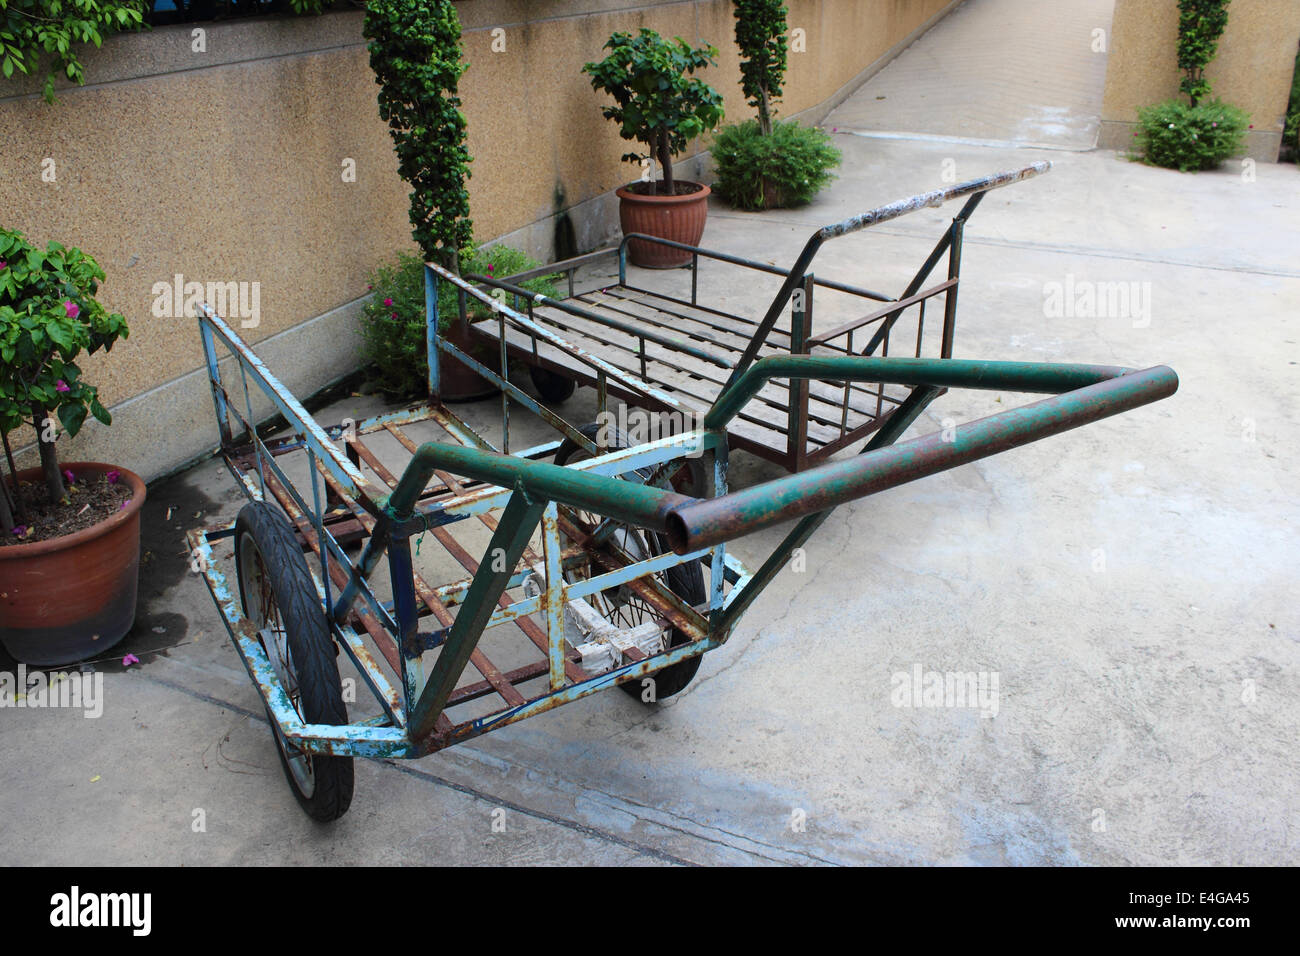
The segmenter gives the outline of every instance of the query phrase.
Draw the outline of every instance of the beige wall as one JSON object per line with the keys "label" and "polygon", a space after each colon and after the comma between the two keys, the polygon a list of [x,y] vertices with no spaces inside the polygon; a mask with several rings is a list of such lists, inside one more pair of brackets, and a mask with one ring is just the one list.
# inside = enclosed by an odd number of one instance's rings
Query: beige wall
{"label": "beige wall", "polygon": [[[297,394],[308,395],[358,366],[354,328],[367,272],[398,249],[411,247],[406,196],[385,124],[380,119],[358,11],[318,17],[186,25],[113,38],[84,57],[89,85],[63,89],[52,108],[36,97],[37,81],[0,87],[0,210],[6,227],[21,229],[40,244],[54,238],[92,253],[108,273],[100,298],[128,318],[133,334],[109,355],[88,361],[88,375],[116,416],[111,431],[92,423],[64,453],[110,459],[153,477],[210,448],[214,434],[194,319],[153,316],[153,284],[174,280],[257,282],[260,290],[260,324],[243,332]],[[663,0],[630,4],[625,0],[476,0],[460,4],[469,69],[461,83],[472,155],[471,210],[480,240],[502,237],[542,258],[550,255],[557,214],[567,213],[582,249],[597,247],[618,230],[611,191],[636,174],[618,159],[630,147],[599,114],[603,101],[580,70],[614,31],[645,27],[720,47],[719,65],[702,75],[725,95],[729,120],[744,118],[731,10],[727,0]],[[792,0],[790,26],[806,31],[807,53],[792,54],[782,112],[814,121],[928,23],[956,4],[947,0]],[[195,52],[191,30],[205,29],[206,52]],[[344,160],[355,160],[356,182],[342,180]],[[491,51],[497,28],[504,30],[505,52]],[[700,174],[701,163],[685,156],[684,171]],[[42,181],[46,160],[53,160],[54,182]]]}
{"label": "beige wall", "polygon": [[[1246,154],[1259,160],[1277,161],[1300,33],[1300,4],[1292,0],[1232,0],[1228,8],[1229,19],[1216,57],[1205,70],[1216,96],[1249,112],[1254,129],[1247,135]],[[1178,9],[1174,0],[1116,0],[1099,143],[1102,148],[1127,149],[1131,143],[1138,108],[1180,95],[1178,89],[1182,75],[1177,66]]]}

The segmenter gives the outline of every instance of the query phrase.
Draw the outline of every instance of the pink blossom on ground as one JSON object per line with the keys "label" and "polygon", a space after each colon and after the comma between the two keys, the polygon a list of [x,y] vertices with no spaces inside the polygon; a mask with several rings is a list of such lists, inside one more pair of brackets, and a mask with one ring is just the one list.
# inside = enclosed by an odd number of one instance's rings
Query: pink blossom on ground
{"label": "pink blossom on ground", "polygon": [[74,474],[69,470],[64,470],[62,474],[66,481],[70,484],[75,484],[76,479]]}
{"label": "pink blossom on ground", "polygon": [[26,537],[28,532],[28,527],[24,525],[17,525],[12,530],[12,534],[21,539]]}
{"label": "pink blossom on ground", "polygon": [[120,478],[120,472],[116,470],[110,470],[105,477],[110,484],[116,484]]}
{"label": "pink blossom on ground", "polygon": [[139,659],[134,654],[128,653],[122,659],[122,665],[125,667],[140,663]]}
{"label": "pink blossom on ground", "polygon": [[128,499],[123,501],[118,510],[125,510],[127,506],[131,503],[132,499]]}

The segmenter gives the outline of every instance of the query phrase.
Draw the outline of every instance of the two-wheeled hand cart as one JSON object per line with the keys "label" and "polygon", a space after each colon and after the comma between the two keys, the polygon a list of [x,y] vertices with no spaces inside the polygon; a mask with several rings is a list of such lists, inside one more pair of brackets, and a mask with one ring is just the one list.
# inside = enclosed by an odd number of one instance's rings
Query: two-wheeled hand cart
{"label": "two-wheeled hand cart", "polygon": [[[232,524],[190,532],[189,541],[234,644],[264,700],[288,779],[299,802],[316,820],[334,819],[350,806],[354,757],[419,757],[616,685],[644,700],[662,700],[688,685],[704,653],[725,644],[744,611],[837,505],[1167,397],[1178,388],[1172,369],[959,360],[951,357],[963,227],[987,191],[1046,170],[1041,164],[913,197],[816,231],[790,270],[701,248],[677,246],[689,256],[690,295],[630,283],[626,244],[547,267],[569,285],[564,299],[526,292],[517,277],[462,276],[427,264],[428,403],[329,428],[318,424],[222,318],[204,306],[199,323],[225,461],[249,499]],[[810,266],[824,242],[959,196],[967,200],[907,288],[895,297],[813,276]],[[1051,397],[938,433],[898,442],[928,404],[951,387],[1047,394]],[[681,416],[691,427],[636,443],[597,423],[574,425],[554,410],[578,383],[596,389],[599,422],[609,422],[610,400]],[[440,363],[447,358],[466,364],[501,390],[500,448],[452,412],[440,398]],[[756,271],[781,285],[761,318],[725,310],[699,289],[701,260]],[[439,284],[456,287],[460,321],[493,350],[492,368],[439,334]],[[735,492],[726,487],[730,448],[744,448],[784,464],[791,473]],[[813,296],[829,291],[878,303],[870,314],[817,334],[812,329]],[[756,571],[747,570],[727,549],[727,541],[791,520],[794,526]],[[554,439],[512,453],[509,444],[511,406],[536,415],[559,433]],[[349,720],[339,656],[365,690],[367,716]],[[427,534],[452,581],[428,582],[418,550]],[[618,280],[581,291],[581,276],[603,260]],[[255,404],[284,418],[275,438],[258,432]],[[544,401],[510,380],[524,360]],[[925,328],[926,303],[940,297],[943,317]],[[441,440],[417,442],[407,432],[437,428]],[[946,255],[946,279],[924,285]],[[379,447],[402,455],[404,466],[388,465]],[[861,454],[830,458],[865,437]]]}

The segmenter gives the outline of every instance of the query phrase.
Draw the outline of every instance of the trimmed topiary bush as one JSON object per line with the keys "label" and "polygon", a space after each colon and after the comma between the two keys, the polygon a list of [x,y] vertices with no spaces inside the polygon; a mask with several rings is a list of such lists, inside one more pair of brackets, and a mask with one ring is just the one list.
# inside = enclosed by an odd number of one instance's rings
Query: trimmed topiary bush
{"label": "trimmed topiary bush", "polygon": [[721,130],[711,148],[718,178],[713,187],[725,201],[737,208],[751,210],[788,207],[808,203],[834,176],[832,170],[840,163],[841,153],[831,142],[829,135],[820,129],[801,126],[795,121],[775,121],[770,135],[763,135],[759,120],[750,120]]}
{"label": "trimmed topiary bush", "polygon": [[1241,149],[1250,117],[1243,110],[1217,100],[1191,106],[1178,100],[1170,100],[1140,110],[1134,157],[1144,159],[1147,163],[1186,172],[1213,169]]}

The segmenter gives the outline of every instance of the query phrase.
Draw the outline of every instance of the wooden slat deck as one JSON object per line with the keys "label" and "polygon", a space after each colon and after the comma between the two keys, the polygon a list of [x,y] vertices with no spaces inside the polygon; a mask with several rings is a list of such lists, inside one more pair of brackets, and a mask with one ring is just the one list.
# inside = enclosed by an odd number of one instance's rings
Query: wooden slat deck
{"label": "wooden slat deck", "polygon": [[[749,342],[757,322],[659,298],[651,294],[617,286],[579,294],[568,301],[589,311],[716,356],[721,365],[633,333],[552,307],[535,307],[532,317],[568,342],[626,373],[632,379],[645,382],[669,394],[681,411],[701,416],[711,406]],[[843,383],[809,382],[805,454],[812,454],[889,414],[909,393],[905,387],[877,385],[855,382],[846,394]],[[766,384],[728,428],[734,443],[793,468],[788,441],[790,382],[776,379]],[[513,356],[591,384],[594,380],[593,369],[573,353],[541,340],[506,320],[506,339]],[[790,354],[790,330],[773,329],[759,355]],[[499,329],[498,319],[490,318],[473,323],[474,332],[497,344]],[[837,354],[819,348],[813,354]]]}

